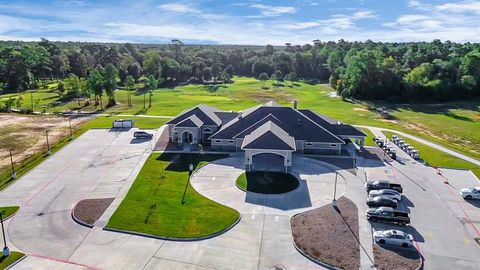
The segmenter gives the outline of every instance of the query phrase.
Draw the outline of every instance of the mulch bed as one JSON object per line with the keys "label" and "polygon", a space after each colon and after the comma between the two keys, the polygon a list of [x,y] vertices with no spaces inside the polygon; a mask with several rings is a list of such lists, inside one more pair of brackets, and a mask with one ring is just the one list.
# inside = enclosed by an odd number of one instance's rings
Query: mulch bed
{"label": "mulch bed", "polygon": [[102,198],[98,199],[86,199],[78,202],[73,211],[75,218],[85,223],[93,226],[93,225],[101,216],[112,202],[113,202],[114,198]]}
{"label": "mulch bed", "polygon": [[340,211],[340,213],[335,210],[331,204],[296,215],[291,220],[291,225],[294,241],[296,245],[302,252],[315,259],[332,266],[343,269],[359,269],[360,265],[360,248],[358,240],[359,231],[358,218],[358,210],[355,204],[347,198],[341,197],[337,202],[337,206]]}
{"label": "mulch bed", "polygon": [[415,270],[420,268],[421,264],[421,259],[420,255],[416,249],[410,248],[406,248],[391,246],[383,245],[385,246],[380,246],[376,244],[373,244],[373,250],[375,263],[378,270]]}

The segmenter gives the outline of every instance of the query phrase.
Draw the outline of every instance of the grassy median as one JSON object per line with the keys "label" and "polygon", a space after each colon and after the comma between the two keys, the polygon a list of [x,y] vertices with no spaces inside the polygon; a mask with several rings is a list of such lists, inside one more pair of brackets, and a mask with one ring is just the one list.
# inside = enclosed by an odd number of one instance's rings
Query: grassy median
{"label": "grassy median", "polygon": [[[400,136],[404,141],[416,148],[419,152],[420,156],[425,162],[431,166],[451,168],[466,169],[471,170],[480,180],[480,167],[474,164],[444,152],[431,147],[424,144],[411,139]],[[395,134],[394,132],[382,131],[389,139]]]}
{"label": "grassy median", "polygon": [[203,196],[197,192],[188,184],[184,202],[182,204],[182,198],[188,179],[188,170],[189,164],[193,164],[196,169],[211,161],[226,157],[226,155],[176,154],[166,154],[154,153],[149,158],[126,196],[108,223],[106,227],[155,235],[163,237],[188,238],[204,237],[226,229],[238,220],[239,212],[217,203]]}

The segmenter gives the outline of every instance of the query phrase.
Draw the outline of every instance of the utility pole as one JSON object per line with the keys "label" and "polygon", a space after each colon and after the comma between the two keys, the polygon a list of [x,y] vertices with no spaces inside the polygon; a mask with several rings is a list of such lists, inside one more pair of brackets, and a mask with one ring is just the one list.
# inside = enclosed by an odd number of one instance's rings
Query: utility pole
{"label": "utility pole", "polygon": [[47,155],[50,155],[51,154],[51,150],[50,148],[48,134],[48,130],[46,130],[46,136],[47,150]]}
{"label": "utility pole", "polygon": [[335,209],[336,207],[336,191],[337,183],[338,175],[338,171],[336,171],[335,178],[334,191],[332,205]]}
{"label": "utility pole", "polygon": [[8,151],[10,152],[11,166],[11,171],[12,173],[11,177],[12,179],[16,179],[17,178],[14,166],[12,151],[13,150]]}

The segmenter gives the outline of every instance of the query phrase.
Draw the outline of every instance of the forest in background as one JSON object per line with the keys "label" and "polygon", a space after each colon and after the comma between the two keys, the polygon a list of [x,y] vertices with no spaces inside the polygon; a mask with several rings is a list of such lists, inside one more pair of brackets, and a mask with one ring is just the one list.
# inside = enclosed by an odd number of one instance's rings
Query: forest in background
{"label": "forest in background", "polygon": [[94,94],[96,103],[101,102],[101,95],[109,96],[109,105],[115,105],[114,91],[119,86],[138,91],[135,86],[140,80],[145,82],[145,90],[195,83],[205,84],[228,83],[234,75],[254,77],[263,82],[270,80],[277,82],[301,80],[311,84],[328,82],[342,97],[369,100],[381,100],[391,102],[422,102],[464,100],[480,97],[480,44],[444,42],[439,41],[406,43],[352,42],[341,40],[337,42],[323,42],[316,39],[313,44],[297,45],[287,44],[283,46],[187,45],[177,39],[168,44],[119,44],[68,42],[53,42],[42,39],[38,42],[0,41],[0,90],[2,94],[12,93],[39,88],[45,80],[60,80],[58,90],[69,98],[89,98]]}

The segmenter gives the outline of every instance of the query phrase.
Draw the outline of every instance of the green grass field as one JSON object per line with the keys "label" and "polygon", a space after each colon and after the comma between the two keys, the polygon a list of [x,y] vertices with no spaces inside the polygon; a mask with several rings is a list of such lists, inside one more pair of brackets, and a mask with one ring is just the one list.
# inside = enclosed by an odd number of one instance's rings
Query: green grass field
{"label": "green grass field", "polygon": [[20,207],[18,206],[8,206],[4,207],[0,207],[0,212],[5,212],[1,215],[3,215],[3,219],[7,219],[8,218],[17,212]]}
{"label": "green grass field", "polygon": [[193,163],[196,169],[210,162],[227,156],[225,155],[166,154],[153,153],[148,159],[128,193],[108,223],[106,227],[145,233],[165,237],[187,238],[207,236],[223,230],[232,225],[239,217],[239,213],[232,209],[214,202],[195,191],[190,184],[188,185],[184,204],[182,204],[182,198],[188,178],[188,165]]}
{"label": "green grass field", "polygon": [[10,256],[6,257],[0,257],[0,270],[3,269],[5,269],[23,257],[25,254],[15,251],[11,251]]}
{"label": "green grass field", "polygon": [[[106,109],[106,113],[117,114],[140,114],[174,116],[182,111],[202,103],[217,107],[226,110],[241,110],[271,100],[275,100],[281,104],[291,106],[294,99],[299,100],[299,107],[311,109],[317,112],[349,124],[369,125],[393,129],[409,133],[439,144],[480,160],[480,103],[476,101],[438,104],[404,104],[400,105],[379,103],[375,105],[387,107],[391,111],[392,119],[384,119],[381,115],[371,108],[375,104],[363,102],[353,102],[343,101],[339,98],[332,96],[333,89],[325,85],[311,85],[300,82],[287,86],[273,86],[271,80],[267,81],[267,89],[261,89],[259,81],[253,78],[239,77],[233,77],[233,83],[226,86],[220,85],[189,85],[173,88],[163,88],[153,91],[152,105],[149,109],[149,94],[145,95],[146,110],[144,108],[144,95],[132,95],[133,107],[127,108],[127,90],[116,90],[117,105]],[[56,107],[59,110],[78,107],[77,100]],[[25,106],[28,106],[28,93],[25,93]],[[145,118],[144,123],[152,122],[157,120]],[[372,145],[371,139],[367,138],[366,145]],[[50,91],[54,84],[50,84],[49,89],[39,91]],[[97,110],[91,105],[88,109]],[[8,97],[4,94],[0,99]],[[44,99],[46,103],[49,96]]]}
{"label": "green grass field", "polygon": [[361,130],[366,134],[367,134],[367,137],[365,139],[365,146],[377,146],[373,140],[374,136],[372,132],[368,129],[365,128]]}
{"label": "green grass field", "polygon": [[[468,162],[436,149],[413,140],[400,136],[403,140],[411,145],[416,148],[419,152],[420,156],[425,162],[431,166],[444,167],[449,168],[470,169],[480,180],[480,168],[474,164]],[[382,132],[390,139],[395,133],[384,131]]]}

